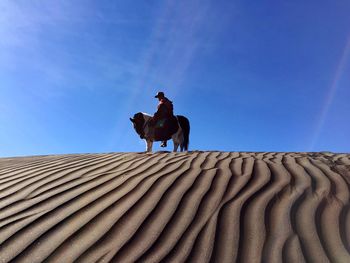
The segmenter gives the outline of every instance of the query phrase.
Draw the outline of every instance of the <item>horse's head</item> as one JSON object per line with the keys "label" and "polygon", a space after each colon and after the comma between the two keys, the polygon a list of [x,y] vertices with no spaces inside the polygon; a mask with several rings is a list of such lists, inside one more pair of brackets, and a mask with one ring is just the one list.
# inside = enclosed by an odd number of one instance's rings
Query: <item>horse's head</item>
{"label": "horse's head", "polygon": [[141,139],[142,139],[146,138],[144,137],[145,133],[144,128],[145,120],[143,114],[141,112],[134,114],[133,118],[129,118],[132,123],[134,128],[137,133],[138,134],[139,134]]}

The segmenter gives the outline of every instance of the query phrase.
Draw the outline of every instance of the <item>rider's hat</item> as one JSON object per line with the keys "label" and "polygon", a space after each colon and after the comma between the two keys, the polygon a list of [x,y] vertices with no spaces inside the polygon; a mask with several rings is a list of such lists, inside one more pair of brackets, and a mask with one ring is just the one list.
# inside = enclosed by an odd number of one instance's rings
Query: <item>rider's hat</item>
{"label": "rider's hat", "polygon": [[158,92],[155,97],[156,98],[164,98],[164,93],[162,92]]}

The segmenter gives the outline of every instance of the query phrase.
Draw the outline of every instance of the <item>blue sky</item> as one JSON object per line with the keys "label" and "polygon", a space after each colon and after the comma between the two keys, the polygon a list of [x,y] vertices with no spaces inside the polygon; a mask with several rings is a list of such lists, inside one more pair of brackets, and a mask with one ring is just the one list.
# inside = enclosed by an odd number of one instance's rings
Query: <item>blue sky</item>
{"label": "blue sky", "polygon": [[174,102],[175,112],[188,117],[191,123],[190,150],[254,151],[321,151],[350,152],[350,2],[346,0],[300,1],[187,0],[143,1],[93,1],[83,0],[69,1],[1,0],[0,8],[0,156],[14,156],[71,153],[82,153],[142,151],[146,148],[134,131],[128,118],[138,111],[155,113],[157,102],[153,95],[161,89]]}

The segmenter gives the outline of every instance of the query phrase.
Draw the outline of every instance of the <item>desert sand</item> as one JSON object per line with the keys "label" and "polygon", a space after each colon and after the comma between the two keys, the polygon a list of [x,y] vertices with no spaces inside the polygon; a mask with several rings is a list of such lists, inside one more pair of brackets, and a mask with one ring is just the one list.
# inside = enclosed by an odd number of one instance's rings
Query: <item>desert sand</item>
{"label": "desert sand", "polygon": [[316,153],[191,152],[187,153],[122,153],[61,155],[7,158],[0,158],[0,262],[149,262],[350,262],[350,154]]}

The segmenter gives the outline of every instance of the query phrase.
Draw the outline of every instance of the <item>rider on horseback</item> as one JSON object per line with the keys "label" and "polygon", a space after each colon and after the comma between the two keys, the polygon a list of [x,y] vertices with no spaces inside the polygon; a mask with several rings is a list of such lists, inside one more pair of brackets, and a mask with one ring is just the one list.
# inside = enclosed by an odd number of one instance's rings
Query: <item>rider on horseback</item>
{"label": "rider on horseback", "polygon": [[[152,122],[157,128],[163,128],[165,121],[172,119],[174,117],[173,110],[173,103],[167,98],[165,96],[163,92],[158,92],[154,98],[158,98],[159,102],[157,109],[157,112],[154,114]],[[167,140],[163,140],[161,146],[162,147],[166,147],[167,145]]]}

